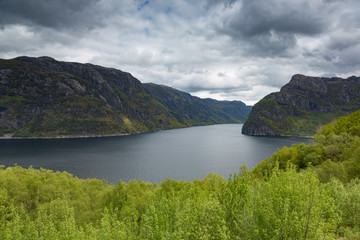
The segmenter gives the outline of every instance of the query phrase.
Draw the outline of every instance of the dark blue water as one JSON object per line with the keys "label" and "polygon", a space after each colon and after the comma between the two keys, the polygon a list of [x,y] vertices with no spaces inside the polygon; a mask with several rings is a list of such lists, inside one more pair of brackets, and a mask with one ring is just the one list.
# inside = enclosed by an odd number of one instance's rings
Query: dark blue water
{"label": "dark blue water", "polygon": [[15,163],[23,167],[45,168],[57,171],[66,171],[80,178],[92,178],[105,179],[111,183],[116,183],[120,179],[127,182],[132,179],[138,179],[159,183],[167,178],[178,180],[189,180],[200,179],[211,172],[220,174],[226,178],[231,174],[237,172],[240,165],[245,164],[250,168],[285,145],[290,146],[295,143],[308,143],[309,139],[302,138],[266,137],[252,137],[241,134],[241,124],[225,124],[163,131],[152,133],[147,133],[127,136],[79,139],[46,139],[0,140],[0,165],[13,166]]}

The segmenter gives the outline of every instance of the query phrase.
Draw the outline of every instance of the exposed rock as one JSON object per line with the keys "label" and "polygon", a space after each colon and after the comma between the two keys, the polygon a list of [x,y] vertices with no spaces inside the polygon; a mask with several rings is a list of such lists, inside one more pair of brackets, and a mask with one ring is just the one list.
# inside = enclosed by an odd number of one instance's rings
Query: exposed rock
{"label": "exposed rock", "polygon": [[346,79],[338,78],[331,78],[309,77],[297,74],[293,76],[290,82],[281,88],[280,92],[270,94],[265,97],[254,106],[250,114],[248,119],[243,126],[242,133],[250,135],[313,135],[320,126],[331,122],[334,118],[346,115],[359,109],[360,107],[360,77],[353,76]]}

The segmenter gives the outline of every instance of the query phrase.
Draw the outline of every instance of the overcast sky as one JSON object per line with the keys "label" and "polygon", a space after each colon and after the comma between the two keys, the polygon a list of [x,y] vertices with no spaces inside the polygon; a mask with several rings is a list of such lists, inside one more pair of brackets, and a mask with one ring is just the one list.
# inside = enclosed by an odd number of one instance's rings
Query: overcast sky
{"label": "overcast sky", "polygon": [[48,56],[64,61],[86,62],[119,69],[130,73],[141,81],[167,85],[190,93],[200,97],[210,97],[221,100],[240,100],[251,106],[270,92],[277,91],[290,80],[291,76],[297,73],[314,76],[334,76],[347,77],[353,75],[360,76],[360,0],[354,0],[146,0],[0,0],[0,58],[10,59],[19,56]]}

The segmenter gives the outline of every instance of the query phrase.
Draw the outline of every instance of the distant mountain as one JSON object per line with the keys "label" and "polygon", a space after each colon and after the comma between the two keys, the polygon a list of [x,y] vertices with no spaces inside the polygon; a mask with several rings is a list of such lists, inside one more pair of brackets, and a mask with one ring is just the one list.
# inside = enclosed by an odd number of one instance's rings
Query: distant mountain
{"label": "distant mountain", "polygon": [[0,135],[7,134],[23,137],[52,137],[62,135],[109,135],[134,133],[199,125],[245,121],[250,111],[242,102],[234,102],[230,105],[235,109],[234,113],[228,111],[228,107],[223,108],[220,102],[215,100],[211,101],[194,97],[189,94],[168,87],[151,84],[143,84],[130,74],[116,69],[87,64],[64,62],[57,61],[49,57],[32,58],[28,57],[20,57],[10,60],[0,60]]}
{"label": "distant mountain", "polygon": [[167,108],[171,115],[175,117],[178,122],[187,125],[196,125],[200,122],[207,124],[218,122],[230,123],[235,122],[244,122],[247,118],[251,110],[251,106],[246,106],[242,101],[219,101],[212,99],[203,99],[192,96],[188,93],[183,92],[166,86],[153,84],[154,83],[145,83],[143,85],[147,93],[150,95]]}
{"label": "distant mountain", "polygon": [[312,77],[300,75],[294,75],[289,83],[282,87],[280,92],[272,93],[268,95],[254,105],[250,114],[242,129],[242,134],[253,135],[289,135],[306,136],[313,135],[319,127],[330,122],[337,117],[343,116],[360,109],[360,77],[353,76],[346,79],[338,78],[326,78]]}

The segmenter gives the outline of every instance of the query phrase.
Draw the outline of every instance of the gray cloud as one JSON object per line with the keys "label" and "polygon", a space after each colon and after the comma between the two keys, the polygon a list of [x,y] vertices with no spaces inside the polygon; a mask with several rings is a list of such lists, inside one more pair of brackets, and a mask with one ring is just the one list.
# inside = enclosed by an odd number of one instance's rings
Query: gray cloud
{"label": "gray cloud", "polygon": [[307,0],[294,1],[280,0],[260,0],[254,1],[238,0],[228,9],[228,13],[217,19],[213,23],[218,32],[229,35],[236,41],[243,45],[249,51],[248,54],[253,54],[266,57],[269,56],[288,56],[288,52],[297,47],[297,38],[300,36],[317,36],[327,32],[337,15],[333,13],[337,5],[332,2],[319,0],[315,0],[311,1]]}
{"label": "gray cloud", "polygon": [[31,0],[0,0],[0,58],[11,58],[21,55],[38,56],[48,55],[60,60],[69,61],[89,62],[130,72],[142,82],[152,82],[168,85],[204,97],[232,100],[243,100],[249,104],[253,104],[271,91],[277,91],[283,85],[289,81],[292,75],[298,73],[316,76],[339,76],[360,75],[360,46],[358,40],[360,36],[360,0],[301,0],[297,1],[277,0],[204,0],[200,1],[124,0]]}
{"label": "gray cloud", "polygon": [[237,0],[207,0],[206,7],[207,8],[215,7],[219,5],[222,5],[226,7],[232,7],[233,5]]}
{"label": "gray cloud", "polygon": [[[293,1],[281,0],[272,1],[264,0],[259,0],[255,1],[242,1],[238,11],[229,17],[224,19],[223,26],[229,33],[236,37],[251,37],[270,33],[271,31],[279,33],[295,33],[309,35],[318,34],[322,32],[326,26],[326,20],[322,17],[321,13],[324,6],[320,7],[312,7],[310,1],[297,1],[295,4]],[[316,0],[311,2],[316,4]]]}
{"label": "gray cloud", "polygon": [[23,0],[0,0],[0,25],[3,26],[9,24],[21,24],[33,26],[40,26],[54,28],[92,28],[96,25],[100,24],[101,20],[99,15],[95,14],[97,9],[99,8],[99,0],[50,0],[46,1],[42,0],[33,0],[29,1]]}

